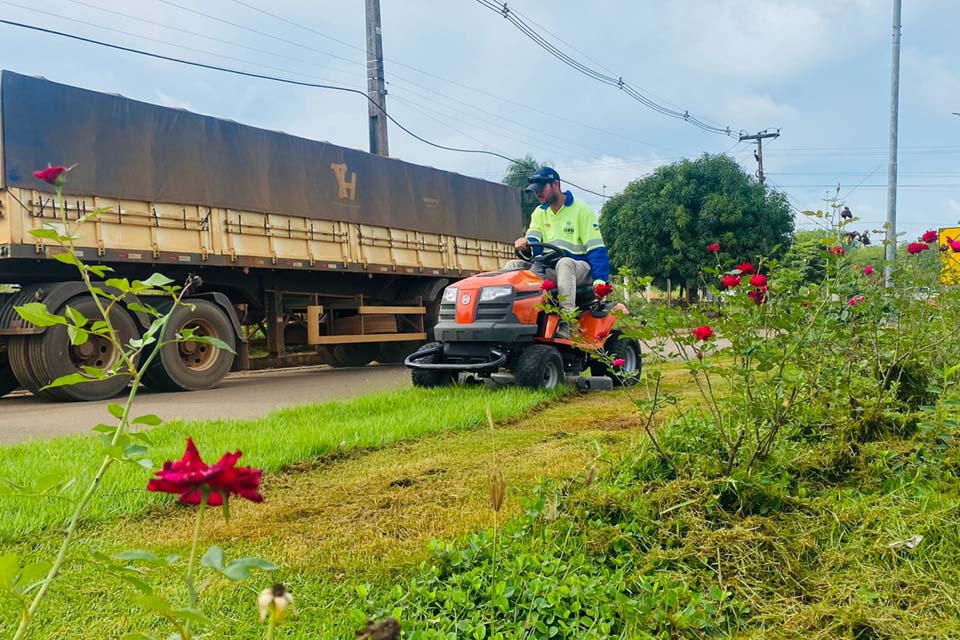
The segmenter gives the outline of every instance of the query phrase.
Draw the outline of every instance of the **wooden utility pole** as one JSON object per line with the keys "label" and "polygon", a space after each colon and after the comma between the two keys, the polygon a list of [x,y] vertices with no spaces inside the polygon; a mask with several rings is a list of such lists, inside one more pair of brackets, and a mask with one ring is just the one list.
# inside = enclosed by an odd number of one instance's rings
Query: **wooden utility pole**
{"label": "wooden utility pole", "polygon": [[382,44],[380,0],[366,0],[366,38],[368,95],[372,101],[368,103],[369,125],[369,145],[371,153],[384,156],[389,156],[387,131],[386,104],[385,97],[387,92],[385,86]]}
{"label": "wooden utility pole", "polygon": [[757,150],[754,155],[758,165],[758,169],[756,173],[758,180],[762,185],[765,181],[763,168],[762,139],[774,139],[780,137],[779,129],[775,132],[762,131],[752,135],[739,135],[739,141],[741,142],[749,140],[756,141],[757,145]]}

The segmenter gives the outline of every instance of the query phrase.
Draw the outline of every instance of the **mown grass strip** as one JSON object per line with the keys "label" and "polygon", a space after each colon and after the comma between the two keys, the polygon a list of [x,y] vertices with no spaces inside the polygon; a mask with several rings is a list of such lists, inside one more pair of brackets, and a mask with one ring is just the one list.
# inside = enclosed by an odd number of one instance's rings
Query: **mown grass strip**
{"label": "mown grass strip", "polygon": [[[268,473],[278,471],[283,465],[311,459],[336,451],[377,447],[444,431],[473,428],[485,423],[485,408],[489,406],[495,420],[502,421],[523,415],[558,395],[511,388],[490,391],[480,388],[452,388],[439,390],[409,389],[346,401],[285,408],[259,419],[189,422],[174,420],[149,431],[151,443],[150,455],[157,467],[164,460],[180,458],[187,435],[194,438],[202,455],[211,463],[226,451],[241,450],[244,454],[240,464],[259,467]],[[77,481],[66,496],[73,497],[90,479],[103,456],[100,438],[92,434],[0,447],[0,477],[25,485],[44,473],[54,472]],[[109,473],[84,522],[102,522],[143,511],[163,498],[144,490],[151,472],[132,464],[117,464]],[[70,502],[60,499],[0,495],[0,543],[11,542],[63,522],[73,508]]]}

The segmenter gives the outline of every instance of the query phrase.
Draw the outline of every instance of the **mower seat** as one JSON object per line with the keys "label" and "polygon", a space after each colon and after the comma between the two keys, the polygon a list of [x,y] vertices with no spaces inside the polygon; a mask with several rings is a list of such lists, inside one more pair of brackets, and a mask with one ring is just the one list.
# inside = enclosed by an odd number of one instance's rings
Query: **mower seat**
{"label": "mower seat", "polygon": [[596,294],[593,285],[589,285],[577,286],[575,298],[575,303],[578,308],[583,308],[593,303],[596,299]]}

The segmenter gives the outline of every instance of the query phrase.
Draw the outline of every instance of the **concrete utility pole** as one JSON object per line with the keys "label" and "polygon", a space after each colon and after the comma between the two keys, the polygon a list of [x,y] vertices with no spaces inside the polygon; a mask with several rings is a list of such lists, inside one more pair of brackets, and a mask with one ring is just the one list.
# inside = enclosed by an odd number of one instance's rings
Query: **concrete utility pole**
{"label": "concrete utility pole", "polygon": [[893,263],[896,258],[897,248],[896,217],[898,168],[897,163],[899,91],[900,51],[901,27],[901,0],[894,0],[892,45],[889,152],[887,207],[885,246],[885,258],[884,281],[887,288],[892,286]]}
{"label": "concrete utility pole", "polygon": [[368,95],[373,102],[368,103],[369,125],[369,147],[371,153],[384,156],[389,156],[387,132],[386,103],[385,98],[386,94],[383,61],[380,0],[366,0],[366,36]]}
{"label": "concrete utility pole", "polygon": [[769,132],[765,131],[752,135],[740,135],[739,140],[741,142],[749,140],[757,141],[757,150],[754,154],[758,164],[758,169],[756,173],[758,180],[762,185],[765,181],[763,167],[762,144],[762,139],[774,139],[780,137],[779,129],[775,132]]}

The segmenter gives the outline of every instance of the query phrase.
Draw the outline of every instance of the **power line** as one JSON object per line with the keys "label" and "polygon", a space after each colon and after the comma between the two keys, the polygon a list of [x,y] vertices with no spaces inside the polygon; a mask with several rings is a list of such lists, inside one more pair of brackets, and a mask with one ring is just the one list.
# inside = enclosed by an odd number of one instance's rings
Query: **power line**
{"label": "power line", "polygon": [[692,114],[687,110],[675,110],[658,103],[647,96],[620,76],[607,75],[584,64],[567,54],[537,33],[525,20],[504,3],[500,4],[491,0],[476,0],[479,4],[501,15],[539,47],[568,66],[591,79],[610,86],[616,87],[634,99],[655,111],[669,117],[685,121],[706,131],[733,137],[737,135],[730,127],[718,127],[710,124]]}
{"label": "power line", "polygon": [[[240,76],[266,80],[298,86],[338,91],[360,95],[369,102],[373,102],[365,91],[342,86],[307,82],[272,76],[182,59],[106,42],[33,25],[0,19],[0,24],[31,30],[147,57],[204,69],[222,72]],[[501,158],[513,164],[519,164],[515,159],[493,151],[453,147],[433,142],[411,131],[384,110],[383,115],[399,128],[412,137],[430,146],[448,151],[473,154],[485,154]],[[582,191],[593,194],[605,199],[610,197],[603,194],[586,188],[565,180],[570,185]]]}

